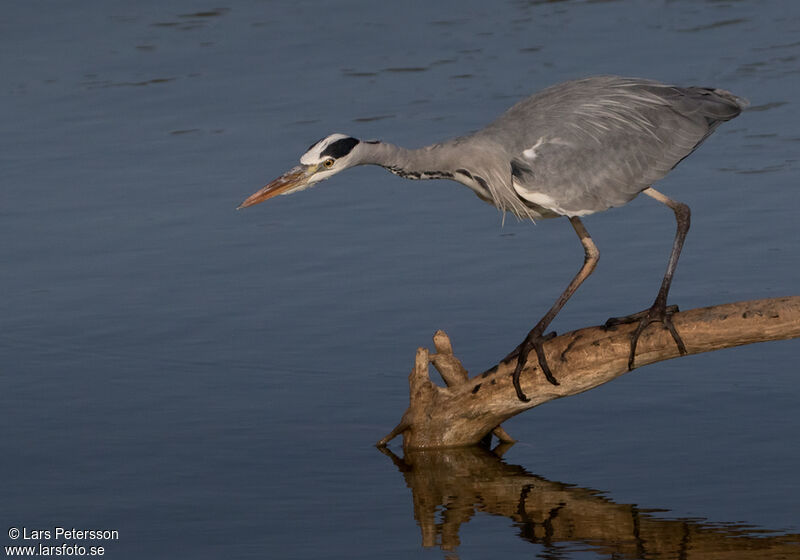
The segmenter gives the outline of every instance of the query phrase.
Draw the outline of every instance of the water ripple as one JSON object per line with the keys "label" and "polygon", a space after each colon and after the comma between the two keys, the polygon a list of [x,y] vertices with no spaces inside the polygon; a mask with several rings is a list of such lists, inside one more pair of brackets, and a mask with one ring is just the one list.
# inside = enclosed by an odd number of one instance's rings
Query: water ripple
{"label": "water ripple", "polygon": [[675,31],[682,32],[699,32],[722,27],[744,23],[748,21],[746,18],[733,18],[735,19],[722,20],[706,24],[688,28],[678,29]]}

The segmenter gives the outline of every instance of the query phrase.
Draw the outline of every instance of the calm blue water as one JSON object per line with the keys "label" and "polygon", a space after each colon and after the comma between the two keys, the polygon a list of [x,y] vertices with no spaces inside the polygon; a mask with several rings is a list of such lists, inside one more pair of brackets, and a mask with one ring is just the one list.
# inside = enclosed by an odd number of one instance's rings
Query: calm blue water
{"label": "calm blue water", "polygon": [[[416,147],[479,128],[521,97],[556,82],[590,74],[612,73],[730,89],[753,103],[659,185],[662,191],[691,205],[694,221],[670,296],[684,308],[799,293],[798,234],[800,4],[778,1],[539,1],[414,3],[269,1],[206,4],[179,0],[167,2],[7,2],[0,20],[0,410],[2,530],[65,527],[118,530],[120,540],[104,542],[108,558],[484,558],[488,556],[581,558],[698,557],[704,537],[745,557],[755,534],[786,557],[800,557],[800,548],[780,539],[800,532],[798,343],[794,341],[756,345],[652,365],[606,386],[523,414],[505,426],[520,441],[499,460],[443,456],[428,463],[408,456],[411,471],[372,448],[408,406],[407,378],[415,352],[439,327],[448,331],[466,367],[479,372],[514,347],[556,297],[581,262],[582,251],[565,219],[533,225],[506,220],[454,182],[407,182],[374,168],[359,168],[306,192],[236,213],[242,199],[294,164],[310,142],[334,131]],[[584,220],[603,255],[599,267],[553,325],[562,332],[645,308],[655,296],[674,232],[672,213],[648,199]],[[668,553],[653,547],[667,535],[684,544]],[[3,545],[59,542],[1,539]]]}

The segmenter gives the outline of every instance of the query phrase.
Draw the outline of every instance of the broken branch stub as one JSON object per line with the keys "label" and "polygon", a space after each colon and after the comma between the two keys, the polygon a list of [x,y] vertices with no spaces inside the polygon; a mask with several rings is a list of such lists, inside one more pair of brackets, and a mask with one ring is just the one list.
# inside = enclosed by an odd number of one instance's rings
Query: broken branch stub
{"label": "broken branch stub", "polygon": [[[567,333],[548,341],[544,346],[546,357],[560,385],[555,386],[546,381],[540,370],[536,359],[529,360],[521,375],[521,386],[532,401],[524,403],[517,398],[511,379],[516,361],[502,362],[488,371],[471,378],[453,353],[449,338],[441,330],[436,333],[434,341],[437,352],[431,356],[425,348],[418,349],[414,370],[409,378],[410,404],[398,426],[377,444],[381,446],[402,433],[405,448],[439,448],[476,444],[492,431],[502,440],[513,441],[499,426],[502,422],[519,413],[554,399],[574,395],[601,385],[626,373],[631,332],[636,328],[636,323],[611,327],[594,326]],[[800,337],[800,296],[732,303],[675,313],[672,320],[686,344],[688,355],[747,344]],[[668,330],[653,324],[642,335],[638,344],[635,367],[678,357],[679,352]],[[427,369],[432,362],[448,385],[442,388],[432,382]]]}

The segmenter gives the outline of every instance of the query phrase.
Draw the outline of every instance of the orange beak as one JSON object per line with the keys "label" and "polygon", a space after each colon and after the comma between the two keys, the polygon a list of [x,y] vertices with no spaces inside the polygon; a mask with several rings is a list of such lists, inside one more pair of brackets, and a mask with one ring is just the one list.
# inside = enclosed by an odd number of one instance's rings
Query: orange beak
{"label": "orange beak", "polygon": [[296,166],[268,184],[260,190],[248,197],[237,209],[245,208],[262,202],[278,195],[287,194],[299,188],[306,186],[309,178],[312,174],[312,168],[305,166]]}

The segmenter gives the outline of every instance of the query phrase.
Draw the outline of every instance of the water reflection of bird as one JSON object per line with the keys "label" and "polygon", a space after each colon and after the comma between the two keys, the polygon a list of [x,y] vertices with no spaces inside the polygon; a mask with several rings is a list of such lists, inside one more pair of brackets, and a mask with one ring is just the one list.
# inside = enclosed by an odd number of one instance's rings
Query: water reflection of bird
{"label": "water reflection of bird", "polygon": [[[609,493],[548,479],[531,473],[522,466],[504,462],[500,457],[509,448],[489,450],[476,445],[462,448],[406,450],[402,458],[387,448],[380,449],[402,473],[403,481],[412,494],[413,514],[420,529],[423,547],[439,546],[452,559],[461,543],[461,529],[481,516],[489,515],[507,518],[507,528],[513,527],[518,538],[536,545],[539,552],[535,557],[556,559],[576,557],[607,558],[724,558],[728,560],[771,560],[800,558],[800,534],[759,529],[739,523],[711,522],[700,517],[676,519],[665,509],[647,511],[636,505],[616,502]],[[655,478],[650,482],[656,489],[662,482]],[[470,531],[464,530],[463,536],[470,539]]]}
{"label": "water reflection of bird", "polygon": [[682,354],[687,351],[670,318],[677,308],[667,306],[668,292],[690,221],[690,207],[665,196],[651,186],[699,146],[721,123],[738,116],[748,102],[724,90],[698,87],[676,87],[645,79],[602,76],[567,82],[548,88],[518,103],[488,126],[473,134],[423,148],[410,150],[379,141],[363,141],[341,134],[332,134],[311,145],[296,166],[245,200],[239,208],[251,206],[277,195],[300,191],[355,165],[375,164],[407,179],[451,179],[466,185],[483,200],[519,217],[531,220],[567,216],[585,249],[584,265],[550,309],[506,360],[518,358],[513,380],[519,399],[528,400],[520,388],[519,377],[529,351],[534,349],[545,378],[557,385],[545,358],[541,345],[555,334],[544,331],[575,291],[594,269],[600,255],[579,217],[623,205],[642,192],[674,210],[678,228],[663,281],[651,308],[626,317],[609,319],[606,325],[639,322],[632,334],[628,366],[632,369],[639,336],[650,323],[660,322],[668,329]]}

